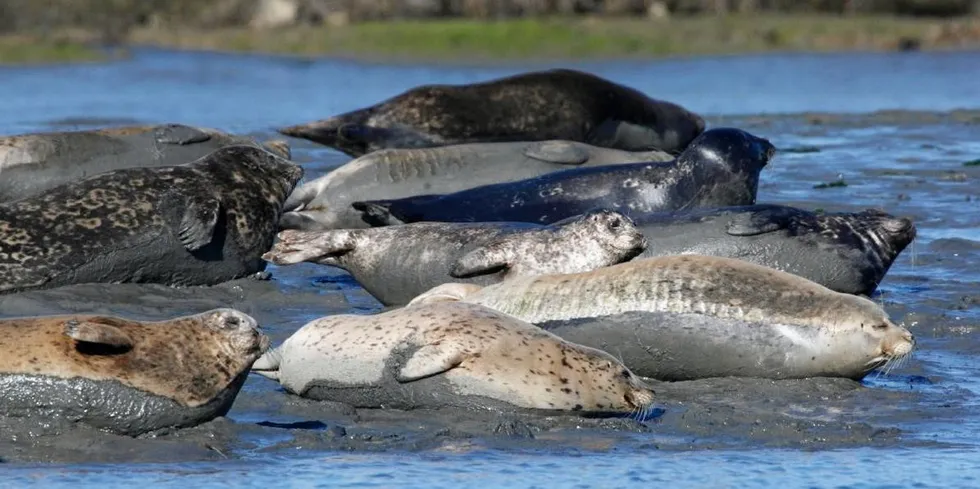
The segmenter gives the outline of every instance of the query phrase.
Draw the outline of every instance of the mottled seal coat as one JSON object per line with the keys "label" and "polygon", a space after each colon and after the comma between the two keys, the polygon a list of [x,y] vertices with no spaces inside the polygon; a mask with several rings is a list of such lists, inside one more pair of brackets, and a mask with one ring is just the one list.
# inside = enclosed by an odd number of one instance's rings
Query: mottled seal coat
{"label": "mottled seal coat", "polygon": [[363,228],[368,226],[351,204],[358,200],[403,198],[422,194],[449,193],[489,184],[517,181],[565,169],[625,163],[669,161],[674,157],[660,151],[630,152],[593,146],[571,141],[554,140],[533,142],[475,143],[432,148],[381,150],[356,159],[322,177],[299,186],[286,202],[281,223],[282,228],[307,230]]}
{"label": "mottled seal coat", "polygon": [[261,255],[273,246],[282,204],[304,172],[301,167],[260,148],[249,146],[228,146],[190,163],[170,167],[121,169],[60,186],[43,194],[0,205],[0,293],[81,283],[109,283],[138,282],[171,285],[209,285],[253,274],[266,268]]}
{"label": "mottled seal coat", "polygon": [[670,380],[723,376],[786,378],[829,376],[859,378],[888,362],[900,359],[911,352],[915,343],[910,332],[892,322],[882,308],[867,298],[836,292],[799,276],[744,261],[721,257],[686,255],[641,259],[588,272],[520,277],[482,288],[473,284],[444,284],[413,300],[411,304],[460,299],[492,308],[549,329],[564,338],[622,356],[624,363],[641,376]]}
{"label": "mottled seal coat", "polygon": [[838,292],[871,296],[897,257],[916,236],[916,228],[910,219],[897,217],[879,210],[870,209],[860,212],[816,213],[788,206],[767,204],[670,213],[657,213],[634,215],[634,219],[649,242],[657,244],[646,248],[642,257],[686,254],[719,256],[739,259],[782,270],[808,279]]}
{"label": "mottled seal coat", "polygon": [[653,99],[637,90],[588,73],[565,68],[525,73],[467,85],[429,85],[417,87],[375,105],[319,121],[279,129],[281,134],[310,140],[336,149],[355,157],[386,148],[418,148],[477,142],[534,141],[561,139],[584,142],[594,145],[632,151],[656,149],[672,152],[680,151],[704,130],[705,124],[701,117],[673,103]]}
{"label": "mottled seal coat", "polygon": [[755,204],[760,171],[766,166],[775,153],[775,147],[766,140],[735,128],[720,128],[705,131],[673,162],[627,164],[567,170],[521,181],[484,186],[445,195],[428,195],[392,200],[359,201],[351,205],[354,209],[363,212],[363,220],[376,226],[423,221],[461,222],[514,221],[546,224],[599,207],[616,210],[628,215],[654,212]]}
{"label": "mottled seal coat", "polygon": [[405,409],[428,408],[537,409],[563,411],[636,413],[650,408],[654,393],[609,353],[569,343],[530,324],[481,306],[456,302],[422,304],[372,315],[335,315],[317,319],[303,326],[279,347],[264,354],[253,366],[253,371],[277,380],[287,391],[308,398],[346,403],[356,407]]}
{"label": "mottled seal coat", "polygon": [[[172,166],[190,162],[202,157],[221,147],[233,145],[260,145],[256,141],[211,129],[175,124],[118,127],[94,130],[42,133],[0,137],[0,202],[8,202],[34,195],[57,186],[101,173],[124,168]],[[290,159],[289,145],[284,141],[270,141],[261,146],[285,158]]]}
{"label": "mottled seal coat", "polygon": [[299,263],[305,261],[344,268],[372,295],[385,305],[405,304],[418,295],[440,284],[455,281],[490,284],[515,276],[585,271],[630,260],[644,250],[646,242],[630,219],[614,211],[596,210],[549,226],[521,223],[422,223],[367,229],[320,231],[284,231],[279,234],[279,240],[263,258],[279,265]]}
{"label": "mottled seal coat", "polygon": [[269,339],[259,331],[256,321],[246,314],[230,309],[218,309],[165,321],[145,322],[109,316],[69,315],[0,320],[0,400],[0,416],[37,417],[49,422],[56,417],[93,426],[113,433],[134,436],[166,428],[195,426],[227,413],[245,380],[252,363],[268,349]]}

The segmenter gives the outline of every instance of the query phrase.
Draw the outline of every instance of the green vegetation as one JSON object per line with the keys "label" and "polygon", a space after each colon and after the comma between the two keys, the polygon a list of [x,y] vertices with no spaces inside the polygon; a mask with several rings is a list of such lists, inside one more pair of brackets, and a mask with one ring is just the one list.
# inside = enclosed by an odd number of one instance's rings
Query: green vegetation
{"label": "green vegetation", "polygon": [[195,49],[260,52],[311,56],[336,55],[374,58],[464,60],[551,58],[566,59],[602,57],[654,57],[776,51],[811,51],[895,49],[904,38],[921,40],[923,48],[929,48],[929,33],[935,31],[936,20],[880,16],[852,17],[808,15],[753,15],[680,17],[658,20],[634,18],[564,18],[485,21],[464,19],[368,22],[340,26],[300,27],[266,30],[235,28],[204,30],[182,30],[143,29],[134,31],[131,38],[136,43]]}
{"label": "green vegetation", "polygon": [[81,62],[102,60],[106,57],[100,52],[81,43],[67,40],[49,40],[31,37],[19,36],[0,36],[0,64],[24,64],[47,63]]}

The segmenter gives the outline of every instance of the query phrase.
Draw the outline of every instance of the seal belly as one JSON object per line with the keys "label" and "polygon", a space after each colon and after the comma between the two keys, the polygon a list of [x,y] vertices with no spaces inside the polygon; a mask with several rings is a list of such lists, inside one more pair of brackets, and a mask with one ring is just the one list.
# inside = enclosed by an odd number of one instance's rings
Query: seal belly
{"label": "seal belly", "polygon": [[605,350],[620,359],[638,375],[666,381],[677,381],[726,376],[782,379],[824,376],[861,379],[875,366],[871,356],[873,340],[860,331],[834,331],[828,328],[765,323],[697,314],[680,314],[664,312],[628,312],[601,317],[541,322],[539,326],[569,341]]}

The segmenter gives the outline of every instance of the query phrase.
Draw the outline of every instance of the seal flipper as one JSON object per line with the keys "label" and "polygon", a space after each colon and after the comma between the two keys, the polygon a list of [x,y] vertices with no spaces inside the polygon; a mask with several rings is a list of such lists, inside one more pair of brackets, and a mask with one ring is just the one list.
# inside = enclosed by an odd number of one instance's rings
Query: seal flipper
{"label": "seal flipper", "polygon": [[307,261],[316,262],[319,258],[339,256],[354,250],[357,244],[355,230],[337,230],[313,232],[292,230],[288,230],[278,233],[278,240],[270,250],[262,255],[263,259],[277,265],[289,265]]}
{"label": "seal flipper", "polygon": [[408,209],[422,205],[428,205],[442,198],[444,194],[428,194],[389,200],[357,201],[351,204],[353,209],[362,213],[361,217],[364,222],[374,227],[378,227],[416,222],[424,220],[423,216]]}
{"label": "seal flipper", "polygon": [[160,144],[168,144],[185,145],[207,141],[211,139],[210,135],[196,128],[179,124],[168,124],[154,129],[154,137],[156,142]]}
{"label": "seal flipper", "polygon": [[768,207],[768,208],[747,212],[740,213],[730,218],[726,231],[728,235],[737,236],[754,236],[774,232],[788,227],[790,218],[795,213],[792,209],[780,207]]}
{"label": "seal flipper", "polygon": [[454,263],[449,273],[451,277],[463,279],[481,275],[487,275],[508,270],[513,264],[515,246],[507,246],[507,237],[495,240],[474,249],[465,254]]}
{"label": "seal flipper", "polygon": [[171,224],[176,231],[176,236],[188,251],[195,251],[205,246],[212,241],[214,233],[221,210],[221,203],[215,198],[193,198],[186,195],[170,193],[165,196],[162,204],[167,211],[171,220]]}
{"label": "seal flipper", "polygon": [[281,346],[268,351],[253,363],[250,370],[255,373],[274,380],[279,380],[279,370],[282,359],[282,355]]}
{"label": "seal flipper", "polygon": [[442,343],[426,345],[419,348],[409,357],[397,374],[396,379],[400,382],[410,382],[451,370],[460,364],[463,359],[463,351],[454,345],[443,342]]}
{"label": "seal flipper", "polygon": [[579,146],[569,141],[555,140],[530,143],[522,153],[527,157],[549,163],[569,165],[581,165],[589,160],[589,153]]}
{"label": "seal flipper", "polygon": [[133,339],[123,331],[114,326],[88,321],[69,320],[65,322],[64,331],[65,335],[79,342],[103,345],[119,349],[131,349],[134,345]]}

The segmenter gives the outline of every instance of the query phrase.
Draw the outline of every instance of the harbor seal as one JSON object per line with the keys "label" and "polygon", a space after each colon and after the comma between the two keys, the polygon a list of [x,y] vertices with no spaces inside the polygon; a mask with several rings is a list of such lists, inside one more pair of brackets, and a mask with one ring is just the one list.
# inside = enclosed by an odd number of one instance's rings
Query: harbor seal
{"label": "harbor seal", "polygon": [[482,284],[495,283],[514,276],[585,271],[630,260],[643,251],[647,243],[629,218],[615,211],[597,210],[547,226],[519,223],[421,223],[366,229],[318,231],[282,231],[279,240],[262,258],[278,265],[310,262],[339,267],[349,272],[363,288],[385,305],[399,305],[440,284],[462,280]]}
{"label": "harbor seal", "polygon": [[263,271],[266,264],[260,257],[274,242],[282,204],[304,172],[300,166],[254,146],[227,146],[191,163],[168,167],[115,170],[61,186],[32,197],[0,205],[0,294],[80,283],[156,283],[166,285],[211,285]]}
{"label": "harbor seal", "polygon": [[893,323],[883,309],[867,298],[835,292],[801,277],[741,260],[709,256],[683,255],[640,259],[583,273],[518,277],[490,286],[457,283],[441,285],[411,301],[410,305],[458,300],[483,305],[538,325],[569,340],[622,356],[624,363],[638,375],[664,380],[683,380],[720,376],[795,378],[821,376],[860,378],[876,368],[903,359],[914,348],[914,338],[908,330]]}
{"label": "harbor seal", "polygon": [[172,166],[190,162],[202,157],[221,147],[242,144],[260,146],[286,159],[291,158],[288,143],[278,140],[261,144],[249,138],[236,136],[211,129],[175,124],[115,127],[95,130],[40,133],[0,137],[0,202],[8,202],[31,196],[60,185],[98,174],[123,168]]}
{"label": "harbor seal", "polygon": [[634,215],[634,219],[642,232],[654,246],[647,247],[641,257],[688,254],[720,256],[739,259],[782,270],[808,279],[838,292],[870,296],[876,289],[897,257],[916,237],[916,228],[910,219],[897,217],[879,210],[871,209],[857,212],[817,213],[782,205],[761,205],[719,208],[673,213],[669,212]]}
{"label": "harbor seal", "polygon": [[719,128],[705,131],[672,163],[641,163],[566,170],[516,182],[489,185],[444,195],[426,195],[400,199],[355,202],[351,207],[363,213],[362,219],[375,226],[422,221],[465,222],[515,221],[547,224],[584,212],[591,208],[608,208],[630,215],[653,212],[754,204],[761,171],[775,154],[775,147],[766,140],[735,128]]}
{"label": "harbor seal", "polygon": [[279,129],[280,134],[314,141],[355,157],[382,149],[431,147],[476,142],[533,141],[560,139],[583,142],[598,146],[634,151],[655,149],[677,153],[704,130],[705,124],[701,117],[676,104],[651,98],[637,90],[588,73],[567,69],[529,72],[467,85],[429,85],[417,87],[370,107],[355,110],[323,120]]}
{"label": "harbor seal", "polygon": [[117,434],[135,436],[163,429],[195,426],[227,413],[245,381],[252,363],[266,351],[270,343],[252,317],[232,309],[216,309],[198,314],[162,321],[148,322],[108,316],[74,315],[6,319],[0,321],[0,386],[0,415],[15,417],[37,417],[48,423],[57,418],[80,423]]}
{"label": "harbor seal", "polygon": [[278,381],[289,392],[307,398],[345,403],[355,407],[409,409],[429,408],[526,409],[591,413],[640,413],[651,408],[655,393],[610,354],[570,343],[525,322],[479,305],[450,302],[423,304],[371,315],[334,315],[317,319],[301,327],[279,347],[268,352],[253,364],[252,371]]}
{"label": "harbor seal", "polygon": [[536,142],[474,143],[431,148],[382,150],[360,157],[317,179],[299,186],[286,202],[280,224],[282,228],[310,230],[363,228],[368,226],[361,218],[361,213],[351,208],[351,203],[358,200],[400,198],[433,193],[450,193],[483,185],[521,180],[565,169],[628,163],[670,161],[673,157],[662,151],[631,152],[599,147],[571,141],[552,140]]}

